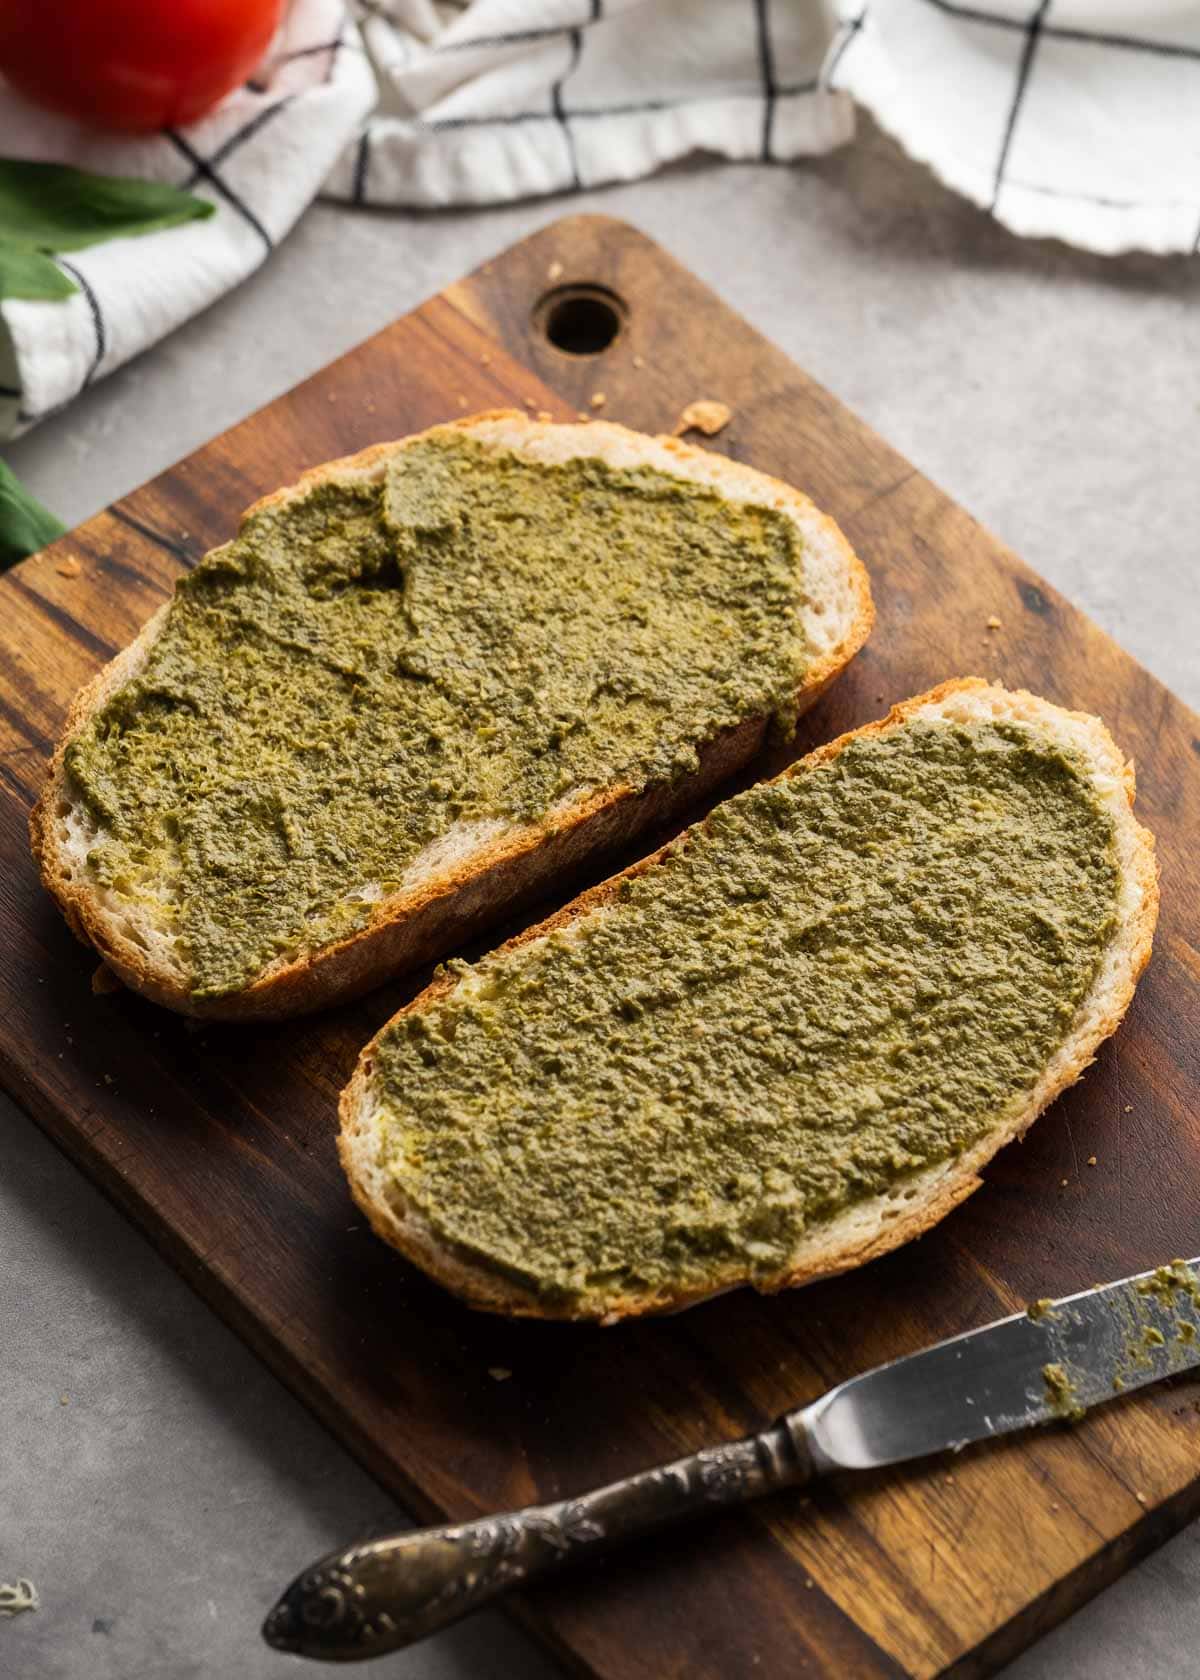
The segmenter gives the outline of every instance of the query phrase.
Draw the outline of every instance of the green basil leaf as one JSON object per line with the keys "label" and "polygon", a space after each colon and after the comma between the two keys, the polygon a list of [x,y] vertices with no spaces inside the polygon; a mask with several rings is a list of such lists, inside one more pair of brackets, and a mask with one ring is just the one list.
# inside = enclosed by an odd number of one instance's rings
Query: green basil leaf
{"label": "green basil leaf", "polygon": [[12,243],[0,235],[0,298],[16,298],[50,300],[63,300],[78,290],[76,283],[47,254]]}
{"label": "green basil leaf", "polygon": [[8,242],[48,251],[73,251],[117,237],[136,236],[213,215],[213,204],[166,184],[93,174],[63,165],[0,158],[0,225]]}
{"label": "green basil leaf", "polygon": [[0,459],[0,571],[36,552],[63,534],[66,527],[30,494],[4,461]]}

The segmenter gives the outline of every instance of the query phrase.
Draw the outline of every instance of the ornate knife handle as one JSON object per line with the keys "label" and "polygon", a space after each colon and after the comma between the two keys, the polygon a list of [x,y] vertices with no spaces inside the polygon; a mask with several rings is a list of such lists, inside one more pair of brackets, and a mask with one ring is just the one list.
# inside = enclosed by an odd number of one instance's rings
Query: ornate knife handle
{"label": "ornate knife handle", "polygon": [[740,1503],[779,1488],[804,1485],[813,1475],[813,1464],[800,1414],[790,1414],[759,1434],[697,1453],[568,1500],[468,1522],[427,1528],[365,1542],[322,1559],[293,1582],[265,1621],[262,1636],[275,1648],[329,1661],[350,1661],[374,1657],[410,1644],[455,1621],[511,1588],[531,1582],[567,1564],[712,1507]]}

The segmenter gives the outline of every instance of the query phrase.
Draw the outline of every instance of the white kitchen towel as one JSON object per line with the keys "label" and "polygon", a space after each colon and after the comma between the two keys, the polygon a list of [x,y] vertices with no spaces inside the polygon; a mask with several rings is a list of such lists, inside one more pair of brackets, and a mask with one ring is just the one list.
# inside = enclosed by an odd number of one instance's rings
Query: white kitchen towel
{"label": "white kitchen towel", "polygon": [[493,202],[574,190],[644,175],[668,162],[698,151],[735,159],[781,161],[828,150],[852,138],[851,103],[820,85],[835,18],[825,0],[468,0],[355,0],[362,36],[379,78],[381,98],[357,145],[335,168],[325,191],[356,203],[432,207]]}
{"label": "white kitchen towel", "polygon": [[220,296],[260,264],[319,190],[348,202],[386,207],[479,204],[565,191],[638,176],[691,152],[783,162],[851,139],[854,98],[945,181],[1022,235],[1054,235],[1097,251],[1195,252],[1200,244],[1200,0],[748,0],[352,0],[353,17],[338,0],[294,0],[266,67],[204,120],[180,132],[137,139],[101,137],[0,89],[0,155],[48,159],[188,186],[217,206],[211,220],[93,247],[62,260],[81,290],[64,302],[5,301],[0,307],[0,437],[24,429]]}
{"label": "white kitchen towel", "polygon": [[1200,249],[1200,5],[1194,0],[854,0],[843,0],[841,27],[826,64],[825,81],[852,94],[914,157],[1021,236],[1052,236],[1106,255],[1136,248],[1164,255]]}
{"label": "white kitchen towel", "polygon": [[817,0],[354,0],[382,96],[357,145],[335,168],[326,191],[359,203],[420,206],[490,202],[632,178],[691,151],[782,161],[828,149],[852,136],[849,93],[936,174],[1021,235],[1055,236],[1095,251],[1194,252],[1200,240],[1200,0],[833,0],[837,19]]}
{"label": "white kitchen towel", "polygon": [[211,114],[183,130],[142,137],[107,136],[33,105],[6,89],[0,91],[0,155],[65,163],[99,173],[170,182],[214,202],[214,216],[140,237],[108,241],[58,259],[80,290],[62,301],[5,300],[0,308],[0,437],[13,435],[63,407],[85,387],[158,340],[241,281],[264,261],[313,198],[375,103],[375,84],[357,33],[339,0],[295,0],[267,61],[251,82],[229,95]]}

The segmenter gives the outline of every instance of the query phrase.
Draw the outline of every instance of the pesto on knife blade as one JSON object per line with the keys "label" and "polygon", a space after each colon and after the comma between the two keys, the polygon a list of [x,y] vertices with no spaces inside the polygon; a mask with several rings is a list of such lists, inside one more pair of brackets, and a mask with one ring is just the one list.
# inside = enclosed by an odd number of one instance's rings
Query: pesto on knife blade
{"label": "pesto on knife blade", "polygon": [[712,1286],[714,1274],[766,1279],[779,1272],[806,1231],[926,1167],[953,1159],[1020,1106],[1070,1027],[1115,930],[1118,881],[1111,820],[1068,754],[1036,728],[1006,723],[908,724],[849,744],[834,760],[732,798],[598,915],[473,968],[452,964],[462,982],[428,1010],[397,1016],[376,1045],[374,1085],[385,1118],[383,1161],[444,1243],[547,1299],[569,1304],[595,1292]]}
{"label": "pesto on knife blade", "polygon": [[733,503],[704,488],[650,469],[615,470],[587,457],[552,467],[445,433],[400,451],[380,484],[328,484],[249,517],[236,539],[183,579],[144,668],[84,728],[67,753],[67,770],[99,830],[88,859],[96,883],[148,907],[171,933],[196,997],[237,990],[279,957],[306,952],[366,925],[371,900],[396,889],[419,852],[462,820],[539,820],[575,790],[671,780],[697,768],[697,746],[754,714],[790,727],[807,659],[797,613],[803,590],[799,535],[790,519],[769,507]]}

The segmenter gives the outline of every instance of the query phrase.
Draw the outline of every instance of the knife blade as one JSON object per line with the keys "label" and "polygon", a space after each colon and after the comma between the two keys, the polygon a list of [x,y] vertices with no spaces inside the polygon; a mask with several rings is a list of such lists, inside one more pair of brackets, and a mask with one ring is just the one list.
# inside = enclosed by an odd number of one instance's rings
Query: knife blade
{"label": "knife blade", "polygon": [[1200,1365],[1200,1260],[1181,1261],[1061,1299],[1036,1302],[1029,1310],[942,1342],[844,1382],[800,1412],[818,1473],[892,1465],[1063,1418],[1073,1419],[1117,1394]]}
{"label": "knife blade", "polygon": [[331,1554],[297,1577],[265,1620],[262,1636],[275,1648],[333,1662],[366,1659],[411,1644],[510,1589],[667,1524],[828,1474],[899,1464],[1058,1420],[1073,1421],[1116,1395],[1200,1366],[1200,1264],[1181,1260],[1061,1299],[1038,1301],[1027,1310],[849,1379],[755,1435],[709,1448],[573,1498],[515,1512],[373,1539]]}

